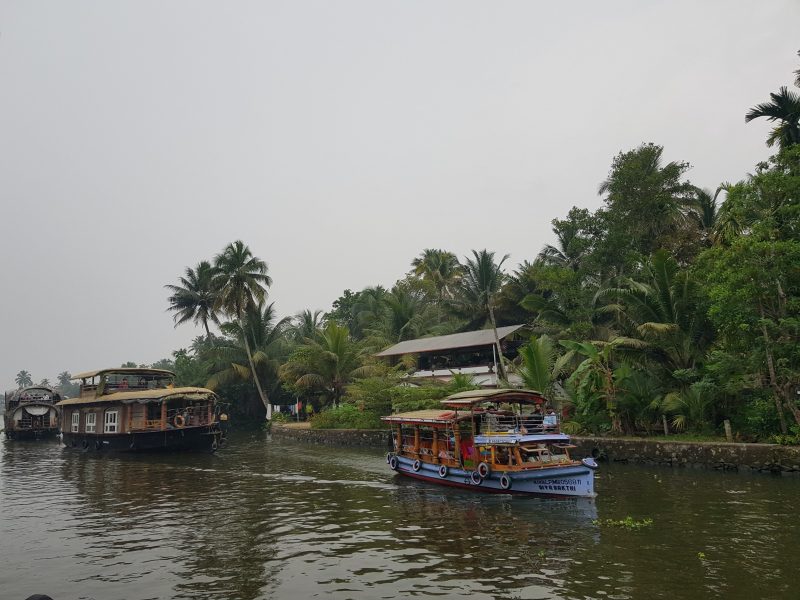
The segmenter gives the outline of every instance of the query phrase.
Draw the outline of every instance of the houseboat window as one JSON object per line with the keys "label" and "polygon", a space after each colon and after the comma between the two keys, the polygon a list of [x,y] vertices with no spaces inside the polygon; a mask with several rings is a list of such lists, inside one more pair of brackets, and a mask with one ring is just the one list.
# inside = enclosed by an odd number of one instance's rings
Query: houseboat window
{"label": "houseboat window", "polygon": [[94,433],[96,430],[96,413],[92,412],[86,413],[85,426],[85,433]]}
{"label": "houseboat window", "polygon": [[71,432],[76,433],[79,431],[80,415],[79,411],[73,411],[71,419]]}
{"label": "houseboat window", "polygon": [[118,410],[111,410],[105,412],[104,433],[117,433],[117,422]]}

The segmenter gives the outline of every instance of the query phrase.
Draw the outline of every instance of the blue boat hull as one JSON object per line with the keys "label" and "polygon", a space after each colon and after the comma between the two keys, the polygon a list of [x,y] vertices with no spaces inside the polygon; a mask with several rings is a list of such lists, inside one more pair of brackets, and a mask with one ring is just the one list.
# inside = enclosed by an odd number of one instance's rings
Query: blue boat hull
{"label": "blue boat hull", "polygon": [[492,472],[486,477],[479,477],[474,471],[451,467],[440,471],[440,465],[426,463],[402,456],[395,456],[397,473],[432,483],[491,493],[504,493],[560,496],[595,497],[594,486],[594,470],[584,465],[566,465],[510,472],[498,471]]}

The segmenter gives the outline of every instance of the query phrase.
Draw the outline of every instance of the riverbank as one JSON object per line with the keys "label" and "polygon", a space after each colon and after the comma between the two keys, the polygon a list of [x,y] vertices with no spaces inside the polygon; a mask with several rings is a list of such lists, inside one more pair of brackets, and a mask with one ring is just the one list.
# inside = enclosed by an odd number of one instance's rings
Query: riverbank
{"label": "riverbank", "polygon": [[[747,472],[752,471],[800,475],[800,447],[770,444],[655,440],[643,438],[616,438],[576,436],[571,439],[577,447],[577,455],[592,456],[602,461],[737,471]],[[272,435],[280,438],[321,445],[388,449],[391,445],[390,431],[386,430],[353,430],[311,429],[308,423],[273,424]]]}

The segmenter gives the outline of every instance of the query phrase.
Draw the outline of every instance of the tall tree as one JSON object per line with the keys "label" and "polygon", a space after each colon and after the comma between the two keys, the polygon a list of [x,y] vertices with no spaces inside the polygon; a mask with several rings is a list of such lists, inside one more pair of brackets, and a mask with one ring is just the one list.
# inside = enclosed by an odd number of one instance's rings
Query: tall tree
{"label": "tall tree", "polygon": [[473,257],[465,259],[463,276],[457,292],[450,304],[452,311],[458,316],[467,320],[466,329],[475,329],[489,321],[493,330],[499,359],[499,375],[503,380],[507,380],[507,376],[502,352],[497,331],[497,325],[494,311],[496,298],[506,278],[502,268],[503,263],[509,258],[508,253],[495,263],[495,253],[485,249],[480,251],[472,251]]}
{"label": "tall tree", "polygon": [[33,381],[30,373],[26,370],[22,370],[15,376],[15,381],[20,389],[33,385]]}
{"label": "tall tree", "polygon": [[296,340],[301,341],[307,338],[315,338],[318,334],[323,325],[324,315],[323,311],[319,310],[314,311],[308,310],[303,310],[292,319],[290,330],[290,336]]}
{"label": "tall tree", "polygon": [[217,301],[214,280],[217,270],[207,261],[201,261],[194,270],[187,266],[184,277],[179,278],[179,285],[165,285],[172,293],[168,299],[170,305],[168,310],[174,312],[175,326],[191,321],[197,324],[202,324],[210,341],[211,333],[208,324],[209,320],[217,324],[216,307]]}
{"label": "tall tree", "polygon": [[413,272],[435,290],[435,297],[440,302],[453,296],[454,289],[462,275],[462,268],[455,254],[439,249],[425,249],[420,255],[412,261]]}
{"label": "tall tree", "polygon": [[[273,282],[268,273],[267,264],[253,255],[250,249],[241,240],[237,240],[226,247],[221,253],[216,256],[214,265],[216,272],[213,281],[213,288],[216,293],[215,309],[222,311],[244,331],[248,312],[254,310],[264,302],[266,297],[266,289]],[[254,377],[254,381],[261,400],[266,410],[267,421],[272,419],[272,407],[258,377]],[[252,349],[247,334],[242,338],[251,371],[256,372]]]}
{"label": "tall tree", "polygon": [[297,348],[280,368],[280,377],[291,386],[307,393],[319,393],[336,407],[344,394],[346,386],[357,377],[369,376],[370,368],[364,366],[362,349],[350,337],[348,329],[330,321],[316,339],[307,339],[305,344]]}
{"label": "tall tree", "polygon": [[785,149],[800,142],[800,95],[790,90],[785,86],[781,86],[778,93],[770,93],[770,102],[759,104],[749,110],[745,117],[745,123],[758,118],[765,118],[769,121],[776,123],[767,139],[767,146],[771,147],[777,142],[781,149]]}

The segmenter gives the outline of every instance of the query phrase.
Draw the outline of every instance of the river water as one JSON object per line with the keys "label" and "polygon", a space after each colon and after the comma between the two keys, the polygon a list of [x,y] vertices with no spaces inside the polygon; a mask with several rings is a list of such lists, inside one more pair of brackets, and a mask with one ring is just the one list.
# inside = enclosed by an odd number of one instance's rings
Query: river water
{"label": "river water", "polygon": [[[34,593],[47,593],[56,600],[232,599],[382,598],[473,598],[636,599],[667,598],[800,599],[800,478],[602,464],[597,483],[598,498],[560,500],[487,495],[443,488],[402,478],[387,469],[382,451],[322,448],[279,442],[258,431],[233,435],[229,446],[216,454],[98,456],[64,449],[56,442],[0,442],[0,599],[21,600]],[[597,523],[597,519],[653,519],[650,526],[634,529]]]}

